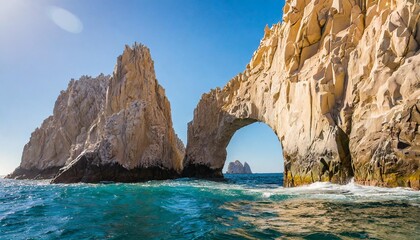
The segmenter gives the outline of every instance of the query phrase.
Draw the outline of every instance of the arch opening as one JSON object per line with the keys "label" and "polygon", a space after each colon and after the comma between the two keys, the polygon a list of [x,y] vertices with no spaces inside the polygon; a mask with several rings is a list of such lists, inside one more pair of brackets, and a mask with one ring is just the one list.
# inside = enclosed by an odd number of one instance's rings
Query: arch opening
{"label": "arch opening", "polygon": [[236,130],[228,143],[226,150],[227,154],[223,169],[223,175],[227,172],[229,163],[239,160],[243,164],[246,162],[250,166],[253,173],[284,173],[284,163],[281,143],[274,131],[265,123],[257,121],[242,127]]}
{"label": "arch opening", "polygon": [[[266,184],[284,185],[284,161],[281,141],[271,127],[263,122],[255,120],[248,119],[244,122],[238,119],[241,124],[237,123],[229,134],[229,138],[226,145],[226,156],[223,167],[222,173],[224,177],[239,183],[247,183],[252,182],[254,185],[256,178],[252,176],[257,176],[259,182]],[[237,173],[245,173],[245,162],[250,168],[253,175],[245,174],[234,174]],[[239,160],[240,164],[235,161]]]}

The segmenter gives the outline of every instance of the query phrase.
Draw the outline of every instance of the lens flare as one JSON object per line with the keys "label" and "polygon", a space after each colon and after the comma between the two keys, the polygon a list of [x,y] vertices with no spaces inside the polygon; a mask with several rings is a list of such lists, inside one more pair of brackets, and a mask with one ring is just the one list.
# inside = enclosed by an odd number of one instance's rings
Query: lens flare
{"label": "lens flare", "polygon": [[83,25],[81,21],[77,16],[65,9],[58,7],[53,6],[49,6],[47,9],[47,14],[50,19],[59,27],[64,30],[68,32],[76,34],[82,32],[83,29]]}

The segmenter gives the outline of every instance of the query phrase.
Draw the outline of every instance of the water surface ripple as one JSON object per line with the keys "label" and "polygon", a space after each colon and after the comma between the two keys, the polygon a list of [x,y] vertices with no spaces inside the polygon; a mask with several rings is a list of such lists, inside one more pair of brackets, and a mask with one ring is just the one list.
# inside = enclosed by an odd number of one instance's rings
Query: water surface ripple
{"label": "water surface ripple", "polygon": [[96,184],[49,185],[47,181],[23,181],[0,179],[0,239],[420,239],[420,192],[401,188],[394,189],[360,186],[353,183],[341,186],[329,183],[316,183],[306,186],[294,188],[282,188],[282,174],[253,174],[251,175],[226,175],[226,181],[216,182],[200,180],[184,179],[128,184]]}

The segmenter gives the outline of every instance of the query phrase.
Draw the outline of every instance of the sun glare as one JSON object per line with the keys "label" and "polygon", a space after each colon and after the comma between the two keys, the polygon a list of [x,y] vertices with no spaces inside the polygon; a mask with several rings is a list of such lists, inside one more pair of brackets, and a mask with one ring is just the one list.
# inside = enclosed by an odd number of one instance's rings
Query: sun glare
{"label": "sun glare", "polygon": [[75,15],[67,10],[66,10],[62,8],[53,6],[49,6],[48,8],[47,6],[47,14],[50,19],[59,27],[64,30],[68,32],[76,34],[82,32],[83,29],[83,25],[80,19]]}

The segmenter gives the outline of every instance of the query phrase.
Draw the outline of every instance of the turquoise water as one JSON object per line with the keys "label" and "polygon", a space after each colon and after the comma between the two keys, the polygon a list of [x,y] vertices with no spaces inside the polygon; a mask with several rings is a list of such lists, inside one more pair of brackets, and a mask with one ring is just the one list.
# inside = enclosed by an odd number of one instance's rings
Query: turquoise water
{"label": "turquoise water", "polygon": [[254,174],[252,175],[226,175],[227,181],[219,182],[185,179],[128,184],[98,184],[51,185],[46,181],[21,181],[0,179],[0,239],[420,239],[420,192],[406,189],[391,189],[359,186],[352,183],[342,186],[326,183],[319,183],[297,188],[281,188],[282,174]]}

